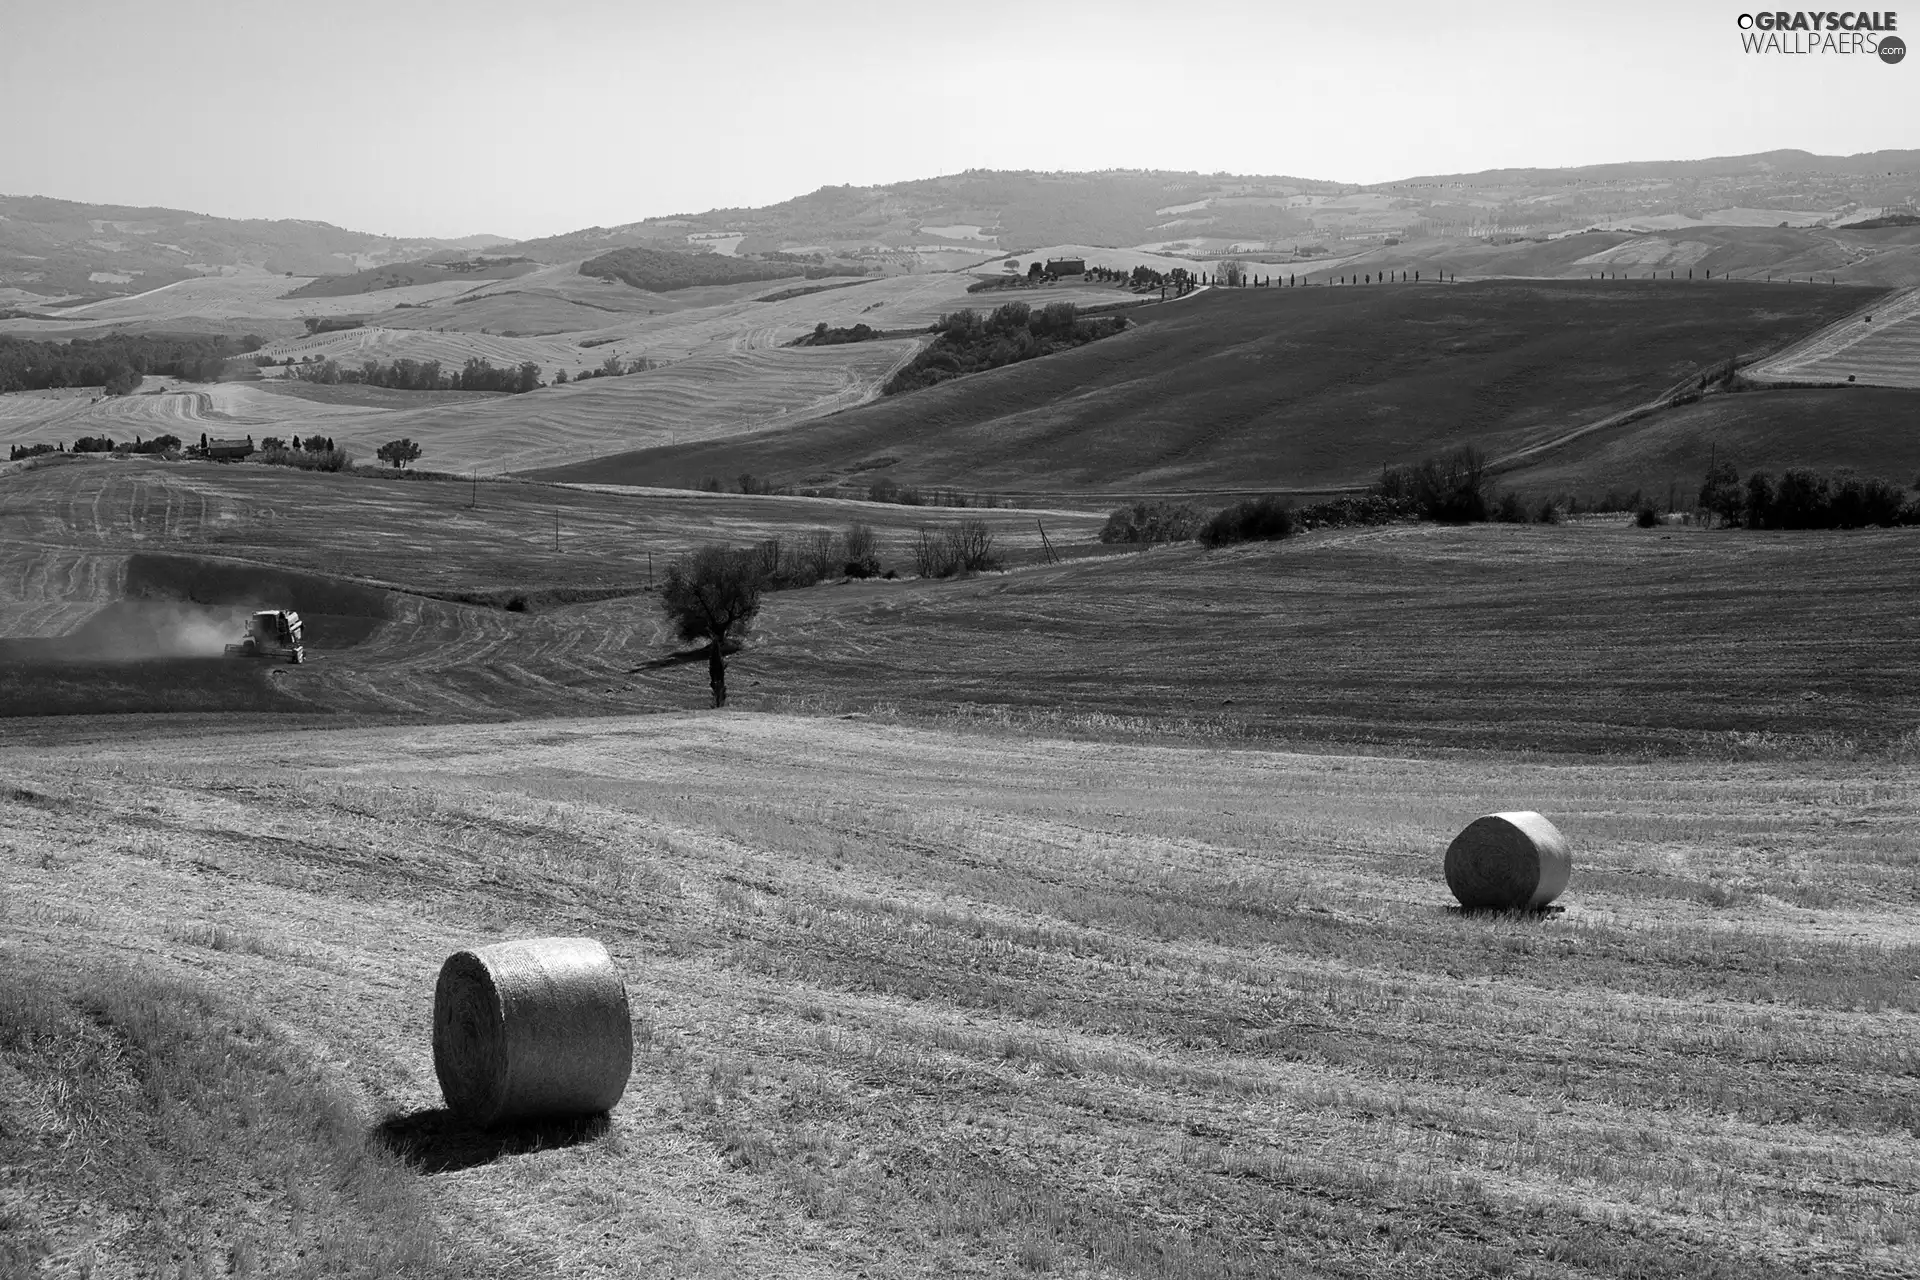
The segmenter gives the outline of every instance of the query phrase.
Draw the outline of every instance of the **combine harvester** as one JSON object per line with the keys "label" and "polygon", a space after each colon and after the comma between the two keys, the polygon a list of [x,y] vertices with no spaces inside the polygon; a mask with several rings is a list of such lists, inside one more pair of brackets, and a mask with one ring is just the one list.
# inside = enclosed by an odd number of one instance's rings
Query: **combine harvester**
{"label": "combine harvester", "polygon": [[239,643],[225,645],[225,653],[229,656],[276,659],[284,656],[291,665],[304,663],[304,650],[302,624],[298,613],[290,610],[266,610],[253,613],[248,620],[246,638]]}

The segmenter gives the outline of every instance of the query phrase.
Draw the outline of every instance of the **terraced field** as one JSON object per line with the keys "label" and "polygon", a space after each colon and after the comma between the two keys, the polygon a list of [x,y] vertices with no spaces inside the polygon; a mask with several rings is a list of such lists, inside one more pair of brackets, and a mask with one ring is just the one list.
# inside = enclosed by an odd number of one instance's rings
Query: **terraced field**
{"label": "terraced field", "polygon": [[1803,381],[1920,388],[1920,287],[1872,304],[1746,372],[1754,381]]}

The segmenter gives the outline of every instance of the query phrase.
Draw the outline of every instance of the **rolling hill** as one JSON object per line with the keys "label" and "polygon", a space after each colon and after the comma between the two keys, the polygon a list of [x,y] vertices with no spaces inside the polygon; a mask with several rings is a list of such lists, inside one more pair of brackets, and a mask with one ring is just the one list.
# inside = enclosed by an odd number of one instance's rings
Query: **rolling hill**
{"label": "rolling hill", "polygon": [[315,221],[232,219],[167,208],[88,204],[39,196],[0,196],[0,289],[14,289],[43,303],[144,292],[183,279],[241,269],[300,275],[343,274],[445,251],[477,247],[491,236],[457,241],[396,238],[351,231]]}
{"label": "rolling hill", "polygon": [[1382,467],[1471,442],[1494,456],[1548,442],[1605,416],[1641,405],[1730,357],[1757,358],[1853,311],[1875,294],[1861,288],[1619,281],[1503,282],[1215,291],[1135,311],[1136,328],[1088,347],[885,400],[807,425],[639,452],[540,471],[550,479],[679,485],[748,471],[798,484],[865,483],[880,477],[1009,493],[1088,494],[1263,488],[1311,489],[1366,484]]}
{"label": "rolling hill", "polygon": [[1848,469],[1903,485],[1920,483],[1920,391],[1871,387],[1836,389],[1757,390],[1733,395],[1715,395],[1575,440],[1502,473],[1500,482],[1529,495],[1575,493],[1589,496],[1612,488],[1623,494],[1636,489],[1662,497],[1676,484],[1681,498],[1691,501],[1711,463],[1730,461],[1743,475],[1762,469],[1776,474],[1795,465],[1825,471]]}
{"label": "rolling hill", "polygon": [[523,242],[511,250],[544,261],[575,259],[629,245],[686,246],[726,236],[735,253],[822,251],[852,257],[1016,253],[1060,243],[1150,247],[1211,258],[1227,251],[1282,252],[1311,241],[1379,248],[1383,238],[1545,236],[1603,225],[1686,231],[1695,227],[1828,226],[1920,198],[1920,151],[1887,151],[1844,157],[1777,151],[1747,156],[1420,176],[1367,186],[1311,178],[1138,170],[1091,173],[976,171],[864,188],[829,187],[761,209],[715,209]]}

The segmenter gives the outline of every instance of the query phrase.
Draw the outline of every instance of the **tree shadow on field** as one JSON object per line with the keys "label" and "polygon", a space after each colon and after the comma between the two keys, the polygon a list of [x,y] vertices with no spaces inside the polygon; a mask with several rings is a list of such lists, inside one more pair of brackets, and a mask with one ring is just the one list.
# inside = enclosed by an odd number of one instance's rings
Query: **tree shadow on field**
{"label": "tree shadow on field", "polygon": [[[668,667],[706,661],[710,655],[711,644],[680,650],[661,658],[653,659],[629,669],[629,674],[663,669]],[[731,639],[723,645],[722,656],[730,656],[738,652],[742,646],[740,641]]]}
{"label": "tree shadow on field", "polygon": [[576,1145],[602,1137],[610,1127],[610,1115],[603,1113],[481,1128],[467,1123],[443,1107],[388,1116],[371,1130],[370,1138],[423,1176],[452,1172],[491,1163],[501,1158]]}

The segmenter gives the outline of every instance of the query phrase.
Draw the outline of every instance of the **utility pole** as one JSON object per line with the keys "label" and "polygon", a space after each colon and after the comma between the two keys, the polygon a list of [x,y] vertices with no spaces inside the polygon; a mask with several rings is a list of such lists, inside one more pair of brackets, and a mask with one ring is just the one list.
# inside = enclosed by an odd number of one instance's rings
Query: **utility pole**
{"label": "utility pole", "polygon": [[554,529],[554,548],[557,554],[561,549],[560,542],[560,508],[556,502]]}
{"label": "utility pole", "polygon": [[1048,559],[1048,563],[1058,563],[1058,557],[1054,551],[1046,534],[1043,525],[1040,520],[1036,519],[1036,525],[1039,531],[1045,553]]}
{"label": "utility pole", "polygon": [[470,501],[470,508],[477,508],[477,466],[472,471],[472,491]]}

